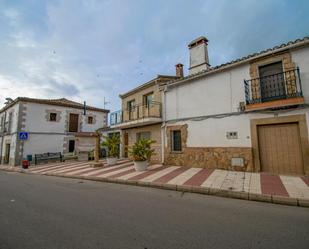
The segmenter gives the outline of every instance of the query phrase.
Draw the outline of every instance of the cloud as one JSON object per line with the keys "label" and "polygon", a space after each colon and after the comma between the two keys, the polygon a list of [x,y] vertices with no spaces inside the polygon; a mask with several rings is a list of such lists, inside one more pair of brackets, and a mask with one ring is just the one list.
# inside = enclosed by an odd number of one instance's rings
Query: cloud
{"label": "cloud", "polygon": [[46,1],[35,0],[22,2],[8,1],[0,4],[0,106],[6,97],[25,96],[43,98],[59,98],[64,97],[102,107],[104,97],[111,102],[108,108],[114,110],[120,107],[119,94],[147,81],[159,74],[175,74],[174,65],[180,61],[188,67],[189,56],[187,46],[188,42],[201,35],[206,35],[209,40],[209,52],[211,65],[216,65],[289,40],[308,35],[309,17],[305,11],[309,6],[306,1],[259,1],[247,0],[229,1],[225,0],[211,1],[198,0],[191,2],[183,0],[171,1],[115,0],[111,1],[87,0],[52,0]]}

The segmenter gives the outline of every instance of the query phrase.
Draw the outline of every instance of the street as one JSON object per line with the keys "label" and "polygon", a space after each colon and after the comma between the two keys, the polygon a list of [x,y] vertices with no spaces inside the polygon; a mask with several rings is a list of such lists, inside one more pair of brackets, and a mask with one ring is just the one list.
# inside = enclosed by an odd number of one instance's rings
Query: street
{"label": "street", "polygon": [[46,249],[113,248],[155,249],[221,248],[309,248],[309,209],[305,208],[233,199],[163,190],[150,188],[55,177],[4,172],[0,170],[0,249]]}

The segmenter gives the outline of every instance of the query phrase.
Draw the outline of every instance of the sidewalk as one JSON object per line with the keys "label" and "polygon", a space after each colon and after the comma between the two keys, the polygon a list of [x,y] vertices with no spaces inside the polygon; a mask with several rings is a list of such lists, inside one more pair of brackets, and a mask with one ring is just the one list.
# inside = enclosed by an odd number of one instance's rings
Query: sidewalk
{"label": "sidewalk", "polygon": [[0,165],[0,170],[14,171],[18,172],[36,174],[74,178],[128,184],[147,186],[180,191],[214,195],[235,198],[262,201],[283,204],[304,206],[309,207],[309,176],[300,177],[292,176],[280,176],[263,173],[238,172],[232,171],[173,166],[153,165],[149,167],[147,171],[141,172],[135,172],[132,161],[126,160],[119,160],[116,166],[107,166],[104,160],[104,167],[98,168],[91,167],[89,162],[79,162],[75,161],[62,163],[54,163],[37,166],[33,166],[26,170],[19,167],[12,167]]}

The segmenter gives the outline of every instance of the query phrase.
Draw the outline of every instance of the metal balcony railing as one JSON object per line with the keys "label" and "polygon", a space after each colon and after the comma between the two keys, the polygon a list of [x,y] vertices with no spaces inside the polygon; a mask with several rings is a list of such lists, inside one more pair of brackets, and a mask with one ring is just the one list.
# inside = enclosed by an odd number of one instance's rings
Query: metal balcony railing
{"label": "metal balcony railing", "polygon": [[121,110],[114,112],[110,114],[110,125],[114,125],[119,124],[125,122],[136,120],[144,118],[152,118],[150,117],[157,118],[161,118],[162,116],[162,106],[160,102],[157,102],[153,101],[146,104],[142,104],[136,105],[132,108],[131,109]]}
{"label": "metal balcony railing", "polygon": [[248,80],[244,80],[245,91],[246,103],[247,105],[251,104],[260,103],[276,100],[286,99],[290,98],[301,97],[303,96],[302,91],[299,67],[295,69],[289,70],[284,72],[263,77]]}

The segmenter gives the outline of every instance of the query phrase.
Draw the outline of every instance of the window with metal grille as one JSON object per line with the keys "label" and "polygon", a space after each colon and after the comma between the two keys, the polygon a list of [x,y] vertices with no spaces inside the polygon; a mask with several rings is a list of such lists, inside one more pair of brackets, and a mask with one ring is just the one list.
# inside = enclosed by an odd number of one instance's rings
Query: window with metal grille
{"label": "window with metal grille", "polygon": [[179,130],[175,130],[171,132],[171,141],[172,151],[176,151],[177,152],[182,150],[181,137],[181,131]]}

